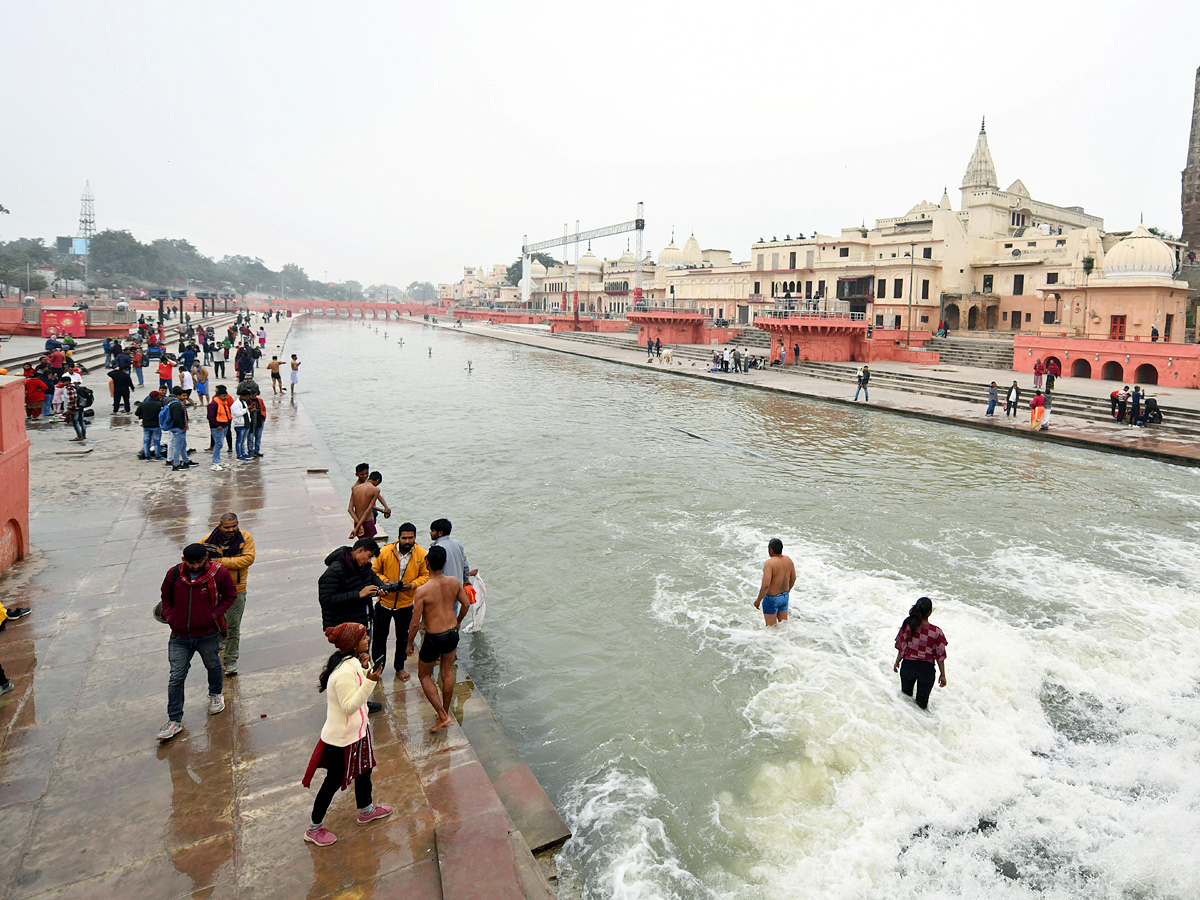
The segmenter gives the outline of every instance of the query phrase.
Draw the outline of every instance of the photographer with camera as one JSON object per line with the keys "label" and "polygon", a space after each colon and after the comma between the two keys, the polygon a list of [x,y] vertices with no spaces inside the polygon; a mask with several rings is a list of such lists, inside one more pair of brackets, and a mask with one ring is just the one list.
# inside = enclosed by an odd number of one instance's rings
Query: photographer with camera
{"label": "photographer with camera", "polygon": [[[386,586],[372,568],[372,561],[381,554],[378,544],[372,538],[361,538],[351,546],[343,546],[330,553],[324,560],[327,568],[319,579],[318,585],[323,629],[328,629],[347,622],[356,622],[370,629],[372,624],[372,601]],[[372,714],[382,708],[381,704],[369,700],[368,707]],[[372,649],[371,657],[374,662],[380,656]]]}
{"label": "photographer with camera", "polygon": [[415,590],[429,580],[430,575],[426,562],[426,551],[416,543],[416,525],[410,522],[399,525],[397,540],[384,546],[372,565],[373,571],[396,589],[380,594],[374,610],[374,656],[381,659],[386,656],[386,648],[392,622],[396,624],[397,641],[394,662],[395,675],[404,683],[411,678],[404,668],[407,658],[407,637],[411,620]]}

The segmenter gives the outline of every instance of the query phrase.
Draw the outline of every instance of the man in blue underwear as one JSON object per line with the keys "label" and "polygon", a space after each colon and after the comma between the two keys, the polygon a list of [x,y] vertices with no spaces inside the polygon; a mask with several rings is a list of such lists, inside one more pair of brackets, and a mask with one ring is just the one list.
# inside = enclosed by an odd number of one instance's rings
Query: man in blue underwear
{"label": "man in blue underwear", "polygon": [[793,562],[788,556],[783,555],[783,545],[781,539],[773,538],[768,543],[769,558],[764,565],[762,582],[754,606],[764,613],[765,622],[768,627],[776,626],[778,622],[788,620],[789,596],[796,580],[796,574]]}

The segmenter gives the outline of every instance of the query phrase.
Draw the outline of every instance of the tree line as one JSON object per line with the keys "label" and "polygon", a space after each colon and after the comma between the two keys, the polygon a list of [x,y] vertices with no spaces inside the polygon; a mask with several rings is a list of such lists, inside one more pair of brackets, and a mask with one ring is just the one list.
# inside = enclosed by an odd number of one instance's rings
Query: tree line
{"label": "tree line", "polygon": [[[332,300],[361,298],[364,294],[363,284],[353,280],[333,284],[313,279],[298,265],[290,263],[277,270],[270,269],[260,258],[229,254],[218,260],[203,254],[186,239],[161,238],[142,244],[127,230],[107,230],[97,233],[91,241],[87,275],[90,285],[143,288],[187,285],[219,292],[231,292],[243,297],[252,292],[300,297],[305,296]],[[0,284],[8,286],[13,295],[29,290],[35,292],[57,284],[84,279],[84,268],[71,257],[62,257],[40,238],[22,238],[0,243]],[[407,297],[422,302],[434,302],[437,292],[431,283],[414,281],[404,290],[388,284],[372,285],[364,292],[371,297]],[[46,267],[57,269],[51,282],[39,270]]]}

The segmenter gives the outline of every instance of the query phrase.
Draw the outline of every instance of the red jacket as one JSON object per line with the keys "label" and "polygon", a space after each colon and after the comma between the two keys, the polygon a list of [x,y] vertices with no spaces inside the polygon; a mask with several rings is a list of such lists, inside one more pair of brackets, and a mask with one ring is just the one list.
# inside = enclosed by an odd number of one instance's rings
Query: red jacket
{"label": "red jacket", "polygon": [[228,569],[210,558],[201,572],[193,575],[182,562],[169,570],[161,586],[162,613],[175,636],[194,638],[210,635],[221,627],[223,616],[236,600],[238,590]]}

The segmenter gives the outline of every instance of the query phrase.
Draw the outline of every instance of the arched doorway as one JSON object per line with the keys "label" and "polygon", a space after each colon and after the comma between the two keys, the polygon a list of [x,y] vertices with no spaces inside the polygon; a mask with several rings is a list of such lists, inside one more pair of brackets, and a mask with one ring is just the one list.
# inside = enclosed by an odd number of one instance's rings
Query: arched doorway
{"label": "arched doorway", "polygon": [[998,326],[998,319],[999,311],[998,307],[993,306],[986,309],[986,328],[990,331],[997,330]]}
{"label": "arched doorway", "polygon": [[1056,356],[1048,356],[1042,359],[1048,373],[1050,369],[1050,365],[1052,361],[1058,364],[1058,368],[1061,373],[1062,369],[1062,362]]}
{"label": "arched doorway", "polygon": [[1076,359],[1072,366],[1071,375],[1077,378],[1091,378],[1091,364],[1085,359]]}
{"label": "arched doorway", "polygon": [[1158,373],[1156,367],[1148,363],[1138,366],[1135,375],[1136,382],[1147,385],[1156,385],[1158,382]]}
{"label": "arched doorway", "polygon": [[967,330],[975,330],[978,323],[978,307],[974,306],[971,306],[968,312],[967,323]]}
{"label": "arched doorway", "polygon": [[1120,363],[1115,361],[1109,361],[1104,364],[1101,373],[1101,378],[1105,380],[1116,381],[1123,381],[1123,369]]}
{"label": "arched doorway", "polygon": [[951,303],[946,305],[943,314],[943,318],[946,324],[947,329],[952,331],[960,329],[960,311],[957,304]]}

